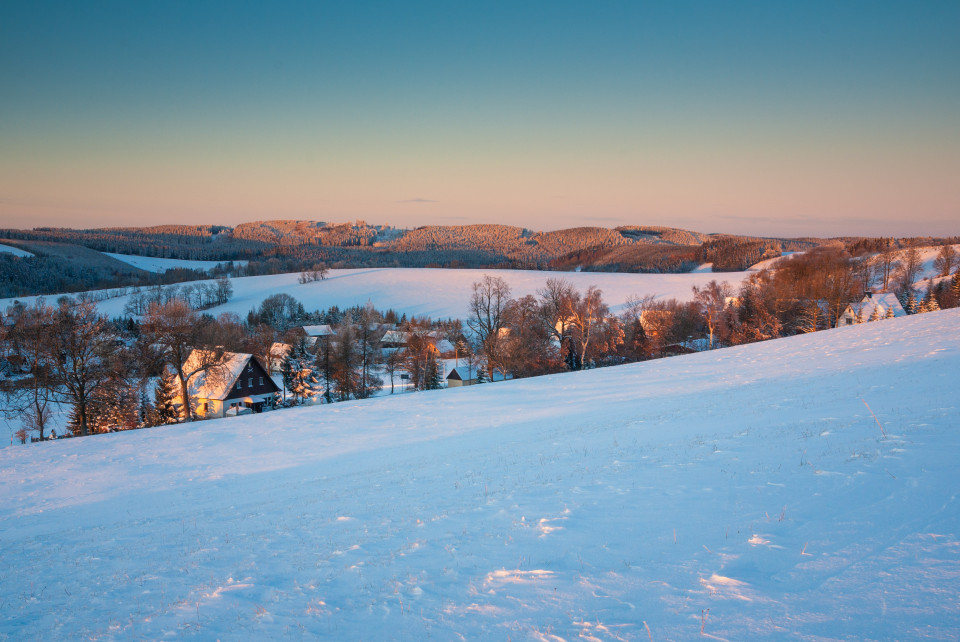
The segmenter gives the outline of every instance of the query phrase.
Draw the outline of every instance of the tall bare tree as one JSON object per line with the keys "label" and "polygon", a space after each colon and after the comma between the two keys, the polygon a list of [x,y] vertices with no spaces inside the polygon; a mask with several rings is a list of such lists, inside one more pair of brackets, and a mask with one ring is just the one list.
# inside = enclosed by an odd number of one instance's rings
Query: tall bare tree
{"label": "tall bare tree", "polygon": [[510,287],[503,278],[484,275],[481,280],[472,283],[472,294],[470,302],[470,316],[467,322],[468,326],[476,335],[480,343],[484,344],[490,336],[498,333],[505,325],[505,314],[510,298]]}
{"label": "tall bare tree", "polygon": [[714,336],[721,317],[726,309],[727,300],[732,294],[732,290],[726,282],[719,284],[716,280],[712,280],[702,288],[693,285],[694,301],[697,305],[707,324],[709,336],[709,349],[714,349]]}
{"label": "tall bare tree", "polygon": [[939,276],[948,276],[958,261],[957,253],[952,245],[947,244],[942,247],[938,253],[934,261],[934,266]]}
{"label": "tall bare tree", "polygon": [[46,429],[51,418],[53,396],[58,387],[50,365],[48,345],[53,319],[54,309],[46,304],[41,297],[31,306],[18,306],[11,310],[11,314],[0,330],[5,333],[6,347],[29,372],[30,376],[5,390],[8,401],[4,408],[7,413],[19,419],[26,433],[34,432],[42,441],[46,436]]}
{"label": "tall bare tree", "polygon": [[568,307],[569,313],[569,321],[571,325],[570,340],[576,353],[576,358],[570,360],[571,369],[578,369],[593,360],[595,355],[591,351],[597,338],[600,334],[609,314],[609,309],[602,299],[602,291],[595,286],[591,285],[583,296],[575,291]]}
{"label": "tall bare tree", "polygon": [[360,377],[358,386],[355,394],[358,399],[365,399],[377,393],[383,386],[383,381],[376,373],[376,367],[383,362],[381,341],[382,333],[378,316],[373,307],[372,303],[368,302],[361,312],[356,334],[360,363]]}
{"label": "tall bare tree", "polygon": [[883,290],[886,291],[889,286],[890,280],[898,265],[898,259],[899,253],[896,247],[893,243],[894,240],[887,238],[882,248],[876,258],[878,270],[883,282]]}
{"label": "tall bare tree", "polygon": [[[183,402],[182,413],[184,420],[189,421],[193,419],[188,382],[202,372],[214,375],[223,362],[224,349],[209,332],[209,325],[202,322],[201,317],[182,299],[172,299],[164,303],[152,303],[148,308],[141,325],[142,339],[152,352],[158,363],[169,365],[179,385]],[[196,348],[196,354],[188,366],[188,358]]]}
{"label": "tall bare tree", "polygon": [[569,351],[572,347],[572,332],[574,328],[572,307],[577,294],[572,284],[564,279],[551,278],[546,281],[545,287],[538,290],[537,294],[539,299],[539,316],[544,330],[557,344],[562,355],[565,345],[568,352],[568,361],[570,356]]}
{"label": "tall bare tree", "polygon": [[49,362],[67,398],[73,407],[73,414],[80,435],[90,435],[92,422],[91,409],[97,391],[111,379],[111,358],[118,349],[116,337],[111,327],[97,312],[95,305],[91,301],[75,302],[69,299],[61,301],[53,314],[49,337]]}
{"label": "tall bare tree", "polygon": [[900,253],[900,263],[898,273],[899,290],[905,291],[912,288],[919,275],[922,268],[922,256],[916,247],[909,247]]}

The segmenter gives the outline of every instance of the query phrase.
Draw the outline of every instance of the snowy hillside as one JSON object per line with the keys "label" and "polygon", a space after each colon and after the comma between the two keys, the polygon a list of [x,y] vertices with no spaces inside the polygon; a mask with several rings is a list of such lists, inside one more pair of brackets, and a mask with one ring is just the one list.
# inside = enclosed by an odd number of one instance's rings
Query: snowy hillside
{"label": "snowy hillside", "polygon": [[[365,304],[368,300],[381,310],[392,309],[410,315],[428,315],[433,318],[467,318],[472,283],[487,274],[503,277],[511,286],[515,297],[533,294],[551,278],[565,278],[584,292],[591,284],[602,288],[604,299],[614,312],[618,312],[630,295],[655,295],[661,298],[690,299],[692,285],[701,286],[714,279],[737,286],[748,273],[644,274],[551,272],[507,270],[468,270],[397,268],[331,270],[326,280],[300,284],[300,273],[233,278],[234,296],[227,304],[210,309],[210,313],[235,312],[243,316],[272,294],[287,293],[303,303],[306,310],[326,309],[334,304],[342,308]],[[110,317],[122,315],[129,296],[123,296],[100,302],[98,306],[102,313]],[[13,299],[0,300],[0,309],[12,304]],[[35,297],[21,297],[21,301],[30,302]]]}
{"label": "snowy hillside", "polygon": [[688,639],[700,636],[733,640],[765,638],[956,639],[960,636],[960,477],[957,473],[960,354],[960,309],[634,365],[54,442],[0,450],[0,638],[268,639],[323,636],[333,639]]}
{"label": "snowy hillside", "polygon": [[[182,268],[201,270],[209,270],[225,262],[194,260],[168,259],[162,258],[110,253],[103,252],[103,254],[149,272],[162,273],[169,269]],[[246,265],[248,261],[234,261],[235,265]]]}
{"label": "snowy hillside", "polygon": [[34,256],[34,254],[25,250],[15,247],[7,245],[0,244],[0,253],[8,253],[18,257],[27,257]]}

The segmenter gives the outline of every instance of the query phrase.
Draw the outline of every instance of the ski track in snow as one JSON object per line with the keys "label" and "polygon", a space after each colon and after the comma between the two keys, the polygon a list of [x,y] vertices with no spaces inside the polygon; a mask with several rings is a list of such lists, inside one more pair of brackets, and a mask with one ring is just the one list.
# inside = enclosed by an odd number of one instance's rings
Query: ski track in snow
{"label": "ski track in snow", "polygon": [[0,450],[0,638],[237,638],[324,637],[339,639],[649,639],[689,639],[703,634],[719,639],[957,639],[960,635],[960,517],[957,468],[960,355],[960,309],[627,366],[38,444]]}

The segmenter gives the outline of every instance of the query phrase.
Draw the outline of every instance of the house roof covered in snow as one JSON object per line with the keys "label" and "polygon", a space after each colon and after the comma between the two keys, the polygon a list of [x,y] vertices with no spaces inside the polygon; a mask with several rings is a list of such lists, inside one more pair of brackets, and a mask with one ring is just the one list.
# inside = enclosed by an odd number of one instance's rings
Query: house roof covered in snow
{"label": "house roof covered in snow", "polygon": [[292,347],[290,344],[281,342],[274,342],[271,346],[270,350],[270,354],[275,357],[283,357],[290,353]]}
{"label": "house roof covered in snow", "polygon": [[864,321],[870,320],[874,315],[876,309],[876,316],[881,319],[886,318],[889,310],[893,309],[893,317],[899,317],[906,316],[906,313],[895,294],[890,292],[883,292],[879,293],[867,293],[859,303],[851,304],[849,307],[854,314],[858,314],[860,319]]}
{"label": "house roof covered in snow", "polygon": [[[225,352],[219,363],[200,372],[191,379],[188,387],[190,395],[195,398],[224,400],[230,392],[233,384],[253,357],[252,354]],[[205,362],[210,360],[213,356],[211,352],[202,350],[193,350],[184,365],[184,370],[187,374],[203,367]]]}
{"label": "house roof covered in snow", "polygon": [[464,381],[475,380],[477,377],[477,372],[476,368],[469,368],[466,366],[456,366],[450,370],[446,377],[448,379]]}
{"label": "house roof covered in snow", "polygon": [[305,333],[311,337],[322,337],[331,336],[336,334],[330,324],[321,324],[319,325],[308,325],[302,326]]}

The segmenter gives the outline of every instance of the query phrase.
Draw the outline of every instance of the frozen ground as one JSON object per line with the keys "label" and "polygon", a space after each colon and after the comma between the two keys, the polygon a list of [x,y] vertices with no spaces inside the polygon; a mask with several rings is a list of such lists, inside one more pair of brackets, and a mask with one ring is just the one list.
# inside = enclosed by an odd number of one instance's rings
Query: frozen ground
{"label": "frozen ground", "polygon": [[0,450],[0,637],[48,639],[262,639],[322,637],[333,639],[691,639],[957,639],[960,635],[960,516],[958,502],[960,309],[634,365],[32,445]]}
{"label": "frozen ground", "polygon": [[[132,255],[109,253],[103,253],[106,255],[143,270],[155,273],[162,273],[169,269],[178,268],[184,268],[200,270],[209,270],[225,262],[212,261],[190,260],[170,259]],[[238,265],[246,265],[248,261],[235,261],[234,263]]]}

